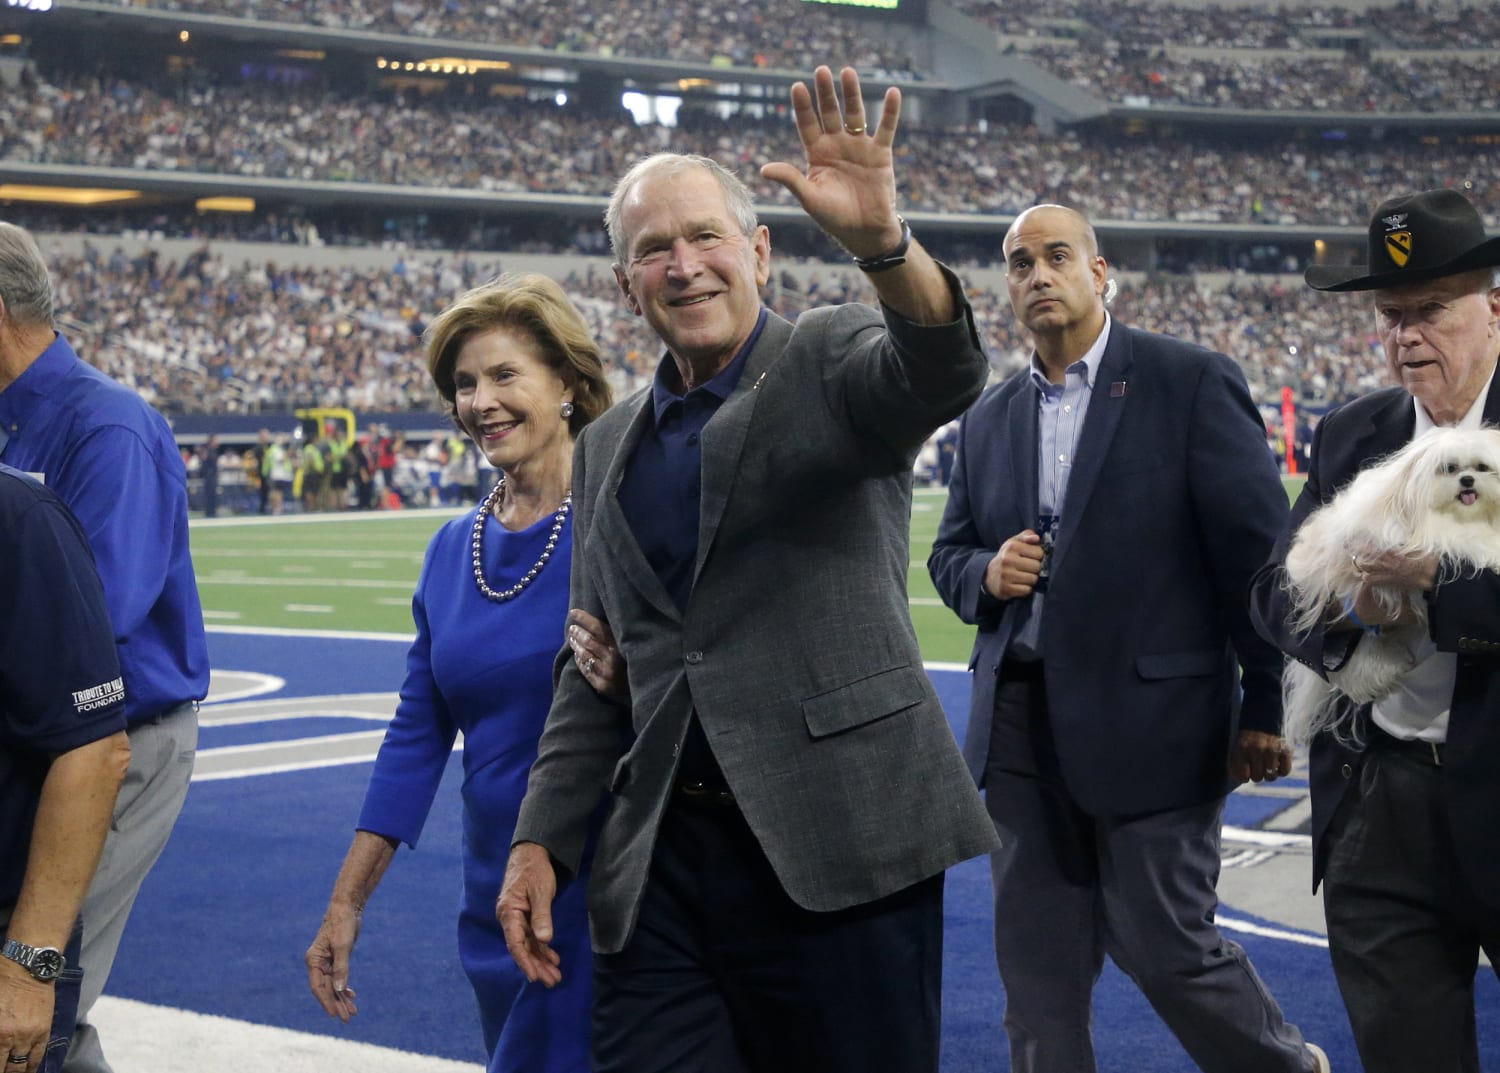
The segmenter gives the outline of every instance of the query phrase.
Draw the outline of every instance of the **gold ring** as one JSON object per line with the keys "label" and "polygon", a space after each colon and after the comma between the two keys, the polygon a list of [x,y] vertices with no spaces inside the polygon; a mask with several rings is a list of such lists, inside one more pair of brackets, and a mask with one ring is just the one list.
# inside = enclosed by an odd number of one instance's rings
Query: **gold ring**
{"label": "gold ring", "polygon": [[846,132],[851,135],[861,135],[865,133],[867,128],[863,123],[856,125],[845,123],[844,128]]}

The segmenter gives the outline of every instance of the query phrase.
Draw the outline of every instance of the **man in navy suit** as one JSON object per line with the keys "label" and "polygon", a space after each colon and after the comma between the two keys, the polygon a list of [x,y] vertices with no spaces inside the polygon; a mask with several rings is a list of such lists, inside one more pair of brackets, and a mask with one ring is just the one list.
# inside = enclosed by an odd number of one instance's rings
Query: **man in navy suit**
{"label": "man in navy suit", "polygon": [[1028,369],[986,392],[963,419],[949,500],[928,567],[945,602],[979,630],[972,659],[973,701],[965,751],[1003,844],[993,856],[997,959],[1006,991],[1012,1069],[1020,1073],[1088,1073],[1096,1068],[1090,1026],[1091,993],[1107,952],[1136,982],[1200,1068],[1208,1073],[1302,1073],[1328,1070],[1326,1057],[1286,1021],[1245,955],[1214,924],[1223,802],[1231,781],[1273,779],[1288,772],[1291,752],[1279,736],[1281,655],[1254,634],[1246,604],[1247,582],[1269,553],[1289,507],[1240,369],[1223,355],[1114,322],[1106,310],[1107,267],[1090,224],[1072,209],[1042,204],[1019,215],[1004,239],[1010,299],[1037,348]]}

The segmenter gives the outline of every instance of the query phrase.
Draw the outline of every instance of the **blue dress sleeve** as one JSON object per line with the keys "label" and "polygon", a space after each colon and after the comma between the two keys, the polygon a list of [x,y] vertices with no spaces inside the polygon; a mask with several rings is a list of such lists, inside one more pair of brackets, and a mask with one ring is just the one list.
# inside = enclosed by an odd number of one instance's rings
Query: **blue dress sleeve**
{"label": "blue dress sleeve", "polygon": [[425,604],[434,562],[442,560],[445,531],[440,531],[430,543],[413,602],[416,637],[408,652],[406,674],[400,693],[400,700],[375,762],[357,828],[401,841],[415,848],[456,740],[457,727],[432,673],[432,636]]}

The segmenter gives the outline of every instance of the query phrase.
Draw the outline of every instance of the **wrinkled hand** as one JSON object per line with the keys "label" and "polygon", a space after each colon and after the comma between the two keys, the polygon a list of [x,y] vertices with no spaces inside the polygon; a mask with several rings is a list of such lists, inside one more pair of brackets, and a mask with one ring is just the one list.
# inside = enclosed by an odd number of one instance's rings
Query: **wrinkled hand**
{"label": "wrinkled hand", "polygon": [[311,992],[327,1014],[346,1023],[357,1014],[356,991],[348,984],[350,957],[360,930],[362,914],[351,907],[330,905],[314,940],[305,955]]}
{"label": "wrinkled hand", "polygon": [[1027,529],[1005,541],[987,566],[984,578],[984,587],[994,597],[1002,601],[1030,596],[1039,578],[1044,560],[1040,536],[1033,530]]}
{"label": "wrinkled hand", "polygon": [[[0,975],[0,1068],[9,1073],[39,1070],[50,1038],[55,996],[55,984],[36,981],[23,968],[7,962]],[[28,1056],[27,1064],[5,1062],[7,1056]]]}
{"label": "wrinkled hand", "polygon": [[1367,625],[1393,625],[1417,620],[1419,614],[1409,601],[1403,602],[1394,613],[1382,605],[1376,594],[1378,590],[1412,593],[1430,591],[1436,583],[1439,560],[1436,555],[1409,556],[1395,551],[1386,551],[1378,553],[1351,553],[1353,563],[1362,580],[1354,595],[1354,612]]}
{"label": "wrinkled hand", "polygon": [[628,706],[630,698],[628,679],[625,672],[625,661],[616,644],[611,630],[606,622],[576,607],[568,612],[567,640],[581,675],[601,695],[619,704]]}
{"label": "wrinkled hand", "polygon": [[1253,730],[1241,730],[1230,752],[1228,767],[1229,778],[1234,782],[1254,782],[1271,781],[1290,773],[1292,765],[1292,748],[1281,736]]}
{"label": "wrinkled hand", "polygon": [[815,70],[812,93],[802,81],[792,85],[791,98],[796,124],[806,155],[806,174],[790,162],[767,163],[761,170],[762,177],[787,187],[813,220],[855,257],[876,257],[894,248],[903,235],[896,211],[896,192],[892,147],[900,113],[901,92],[893,86],[886,91],[878,124],[869,130],[857,72],[846,66],[839,75],[844,104],[841,108],[831,69],[822,65]]}
{"label": "wrinkled hand", "polygon": [[536,843],[521,842],[512,847],[496,907],[496,915],[504,934],[507,948],[517,965],[530,982],[542,982],[549,989],[561,981],[560,956],[549,946],[553,936],[551,908],[556,892],[556,877],[547,849]]}

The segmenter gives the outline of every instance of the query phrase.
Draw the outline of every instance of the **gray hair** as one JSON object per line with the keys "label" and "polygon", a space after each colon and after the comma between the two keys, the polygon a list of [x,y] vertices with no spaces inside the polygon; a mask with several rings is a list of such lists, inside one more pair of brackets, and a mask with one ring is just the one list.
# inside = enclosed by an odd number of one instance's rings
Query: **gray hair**
{"label": "gray hair", "polygon": [[695,166],[707,170],[721,186],[729,208],[741,231],[747,236],[754,233],[758,225],[752,193],[741,180],[717,161],[702,155],[663,152],[649,156],[637,162],[618,181],[612,193],[604,218],[614,259],[619,264],[625,264],[626,244],[621,218],[624,201],[638,184],[648,178],[675,175]]}
{"label": "gray hair", "polygon": [[31,235],[20,227],[0,221],[0,296],[7,318],[19,324],[35,327],[53,327],[54,291],[48,270],[39,247]]}

